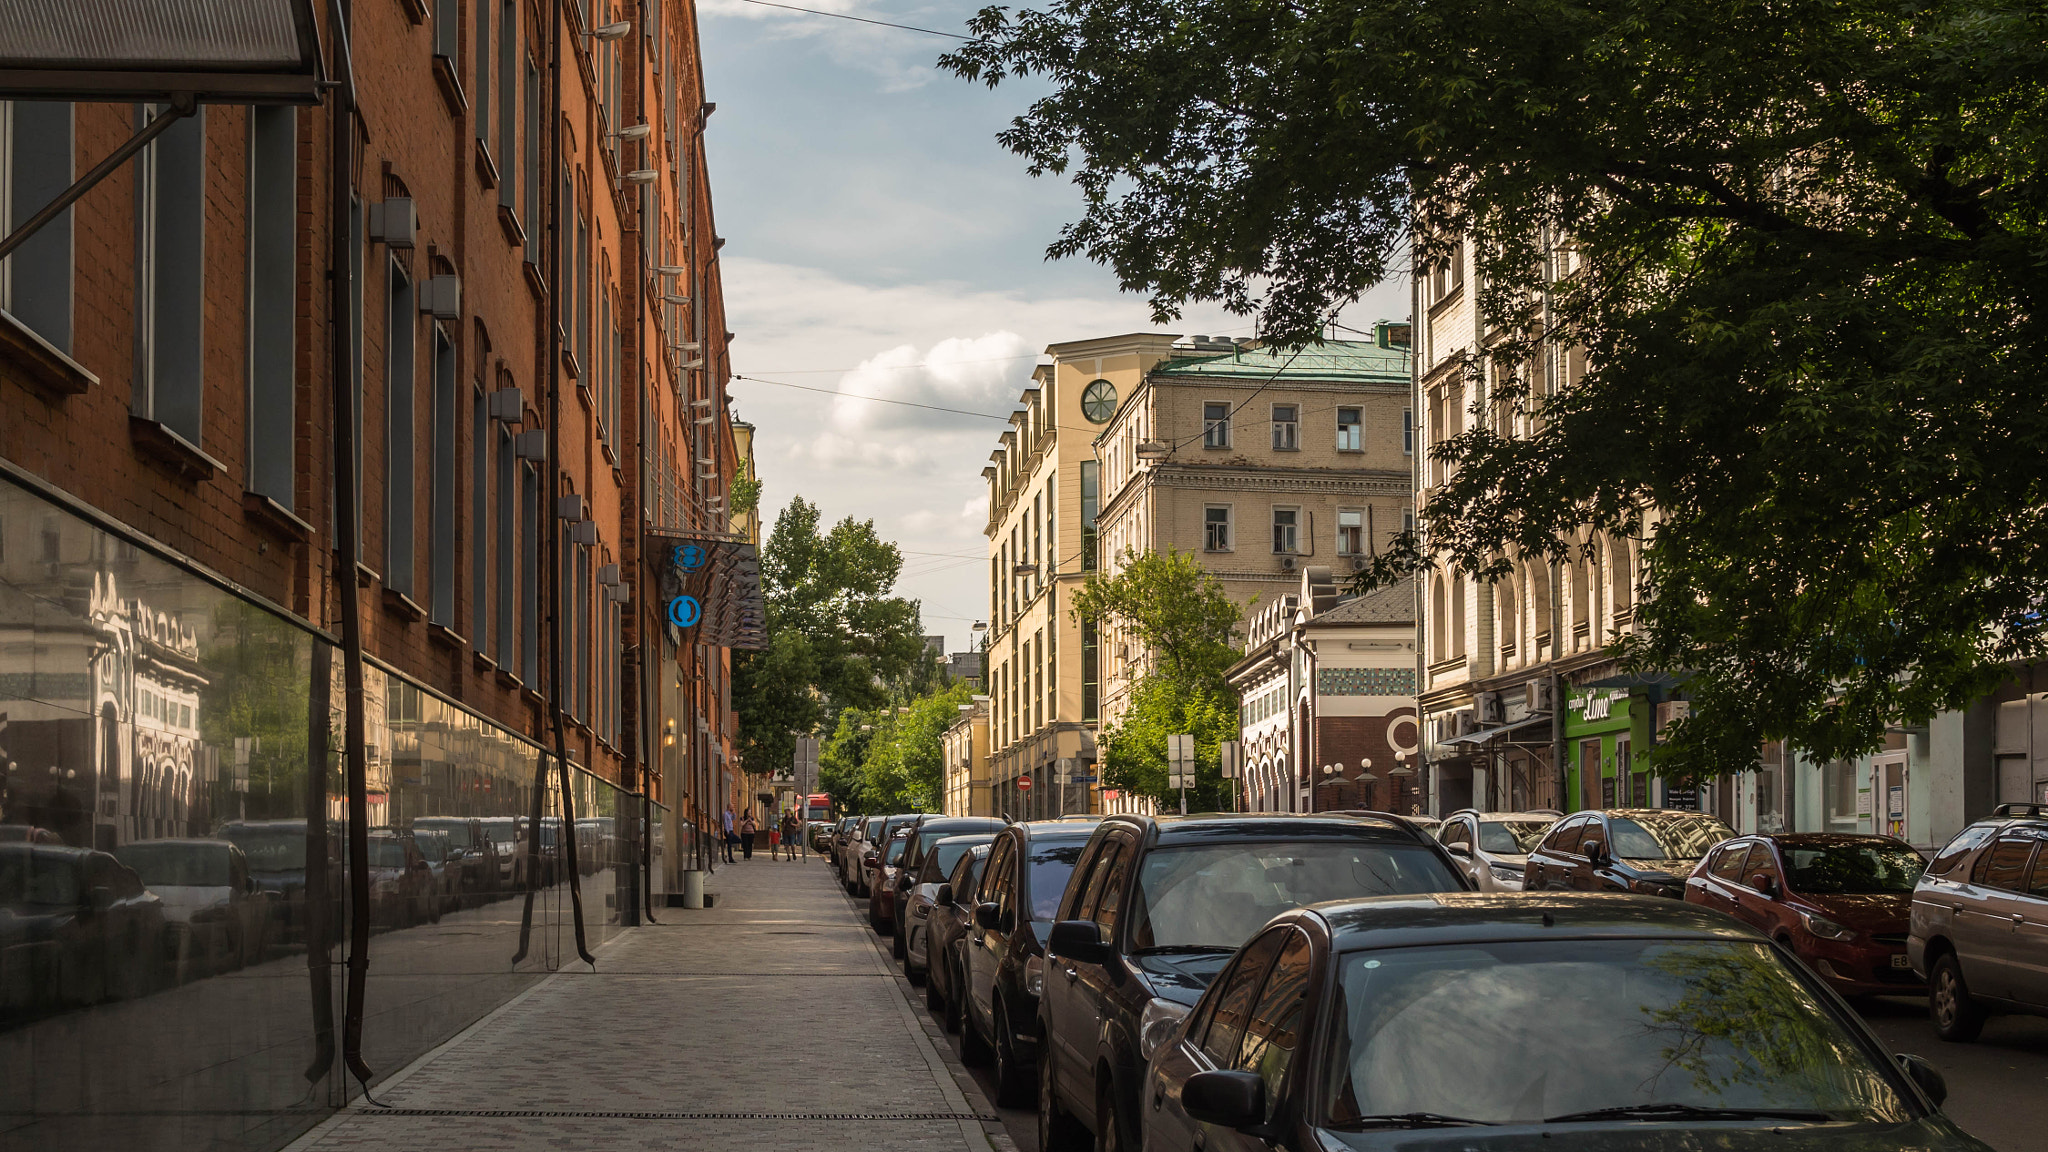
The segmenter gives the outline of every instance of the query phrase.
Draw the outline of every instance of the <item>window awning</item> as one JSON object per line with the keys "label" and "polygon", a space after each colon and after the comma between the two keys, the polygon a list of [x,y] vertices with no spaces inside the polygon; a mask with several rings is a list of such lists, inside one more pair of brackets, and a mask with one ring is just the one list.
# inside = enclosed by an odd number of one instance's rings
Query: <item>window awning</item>
{"label": "window awning", "polygon": [[1442,744],[1462,744],[1477,745],[1509,732],[1539,724],[1548,725],[1552,719],[1552,713],[1545,712],[1530,715],[1516,721],[1483,729],[1441,741]]}
{"label": "window awning", "polygon": [[174,94],[189,94],[197,103],[318,104],[322,74],[318,32],[310,0],[0,0],[0,98],[71,100],[120,103],[169,101]]}
{"label": "window awning", "polygon": [[766,648],[765,611],[757,551],[751,543],[736,538],[648,529],[648,561],[655,570],[660,597],[658,607],[677,643],[694,642],[736,649],[760,650]]}

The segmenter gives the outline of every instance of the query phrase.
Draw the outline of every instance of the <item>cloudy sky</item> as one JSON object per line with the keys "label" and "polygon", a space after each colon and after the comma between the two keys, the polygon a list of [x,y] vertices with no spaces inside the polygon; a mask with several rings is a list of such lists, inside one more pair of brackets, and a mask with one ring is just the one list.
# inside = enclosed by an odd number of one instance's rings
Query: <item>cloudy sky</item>
{"label": "cloudy sky", "polygon": [[[1152,328],[1143,299],[1118,293],[1111,273],[1085,261],[1045,262],[1044,249],[1079,206],[1078,194],[1061,180],[1033,180],[992,138],[1037,90],[1012,84],[991,93],[935,69],[948,40],[736,0],[700,0],[708,97],[719,105],[707,132],[726,295],[736,373],[834,393],[886,397],[1001,416],[1010,411],[1047,343]],[[945,633],[952,651],[968,647],[970,622],[986,617],[985,487],[980,475],[1002,423],[749,381],[733,382],[734,410],[758,428],[756,453],[769,520],[795,494],[819,504],[828,520],[870,518],[906,552],[901,591],[922,601],[927,633]],[[939,29],[960,29],[978,4],[945,0],[790,0],[798,5]],[[1250,335],[1251,323],[1209,308],[1190,311],[1177,332]],[[1356,327],[1407,309],[1405,288],[1378,293],[1343,318]]]}

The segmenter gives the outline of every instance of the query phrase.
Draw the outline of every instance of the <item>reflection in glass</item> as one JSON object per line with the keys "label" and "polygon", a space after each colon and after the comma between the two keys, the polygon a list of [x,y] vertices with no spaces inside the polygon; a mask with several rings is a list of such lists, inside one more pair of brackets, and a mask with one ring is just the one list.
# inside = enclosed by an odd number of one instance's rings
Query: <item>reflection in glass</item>
{"label": "reflection in glass", "polygon": [[1462,884],[1430,849],[1412,842],[1335,839],[1323,841],[1212,844],[1158,849],[1145,857],[1133,910],[1133,947],[1213,946],[1234,950],[1273,917],[1292,908],[1333,899],[1458,890]]}

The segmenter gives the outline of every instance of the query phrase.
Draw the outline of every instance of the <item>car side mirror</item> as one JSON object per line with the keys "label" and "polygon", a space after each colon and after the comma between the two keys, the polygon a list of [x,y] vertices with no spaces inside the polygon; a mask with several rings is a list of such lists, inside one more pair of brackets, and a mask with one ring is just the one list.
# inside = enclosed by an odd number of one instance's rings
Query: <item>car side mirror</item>
{"label": "car side mirror", "polygon": [[1603,844],[1594,843],[1583,846],[1583,852],[1592,866],[1601,867],[1611,862]]}
{"label": "car side mirror", "polygon": [[109,910],[114,902],[114,896],[112,890],[105,886],[97,886],[90,889],[88,895],[89,906],[94,913],[103,913]]}
{"label": "car side mirror", "polygon": [[1777,900],[1781,894],[1777,881],[1772,877],[1766,874],[1758,874],[1752,878],[1752,887],[1760,894],[1769,899]]}
{"label": "car side mirror", "polygon": [[953,891],[950,883],[942,883],[937,889],[934,895],[934,903],[938,905],[949,905],[953,903]]}
{"label": "car side mirror", "polygon": [[999,929],[1000,911],[999,906],[993,902],[983,902],[976,906],[974,912],[974,920],[978,927],[987,930],[995,930]]}
{"label": "car side mirror", "polygon": [[1946,1078],[1927,1061],[1916,1055],[1900,1053],[1895,1057],[1911,1080],[1922,1090],[1937,1108],[1943,1104],[1947,1095]]}
{"label": "car side mirror", "polygon": [[1081,963],[1096,964],[1107,962],[1113,950],[1103,938],[1100,926],[1092,920],[1067,920],[1054,923],[1048,936],[1047,951],[1052,956]]}
{"label": "car side mirror", "polygon": [[1237,1070],[1195,1072],[1187,1078],[1182,1089],[1182,1102],[1185,1113],[1194,1121],[1240,1130],[1264,1121],[1264,1082],[1257,1073]]}
{"label": "car side mirror", "polygon": [[1446,851],[1453,855],[1469,861],[1472,857],[1471,848],[1464,843],[1445,845]]}

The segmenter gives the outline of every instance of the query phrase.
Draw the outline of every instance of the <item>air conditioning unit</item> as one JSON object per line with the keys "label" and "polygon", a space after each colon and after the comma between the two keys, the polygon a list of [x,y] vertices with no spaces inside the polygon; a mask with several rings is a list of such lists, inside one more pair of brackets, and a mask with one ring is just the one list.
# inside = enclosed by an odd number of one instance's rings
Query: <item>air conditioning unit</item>
{"label": "air conditioning unit", "polygon": [[1479,724],[1489,726],[1504,723],[1504,704],[1500,692],[1481,692],[1475,694],[1475,713]]}
{"label": "air conditioning unit", "polygon": [[1298,557],[1291,555],[1283,555],[1280,559],[1281,570],[1288,572],[1292,572],[1296,570],[1299,562]]}
{"label": "air conditioning unit", "polygon": [[1369,561],[1369,557],[1362,555],[1358,555],[1351,558],[1351,567],[1354,572],[1363,571],[1368,567]]}
{"label": "air conditioning unit", "polygon": [[1556,708],[1554,689],[1554,681],[1548,678],[1540,678],[1525,681],[1524,690],[1527,709],[1530,713],[1545,712],[1554,712]]}
{"label": "air conditioning unit", "polygon": [[461,312],[461,286],[459,277],[451,274],[443,274],[429,277],[420,283],[417,294],[418,310],[424,314],[430,314],[439,319],[459,319]]}
{"label": "air conditioning unit", "polygon": [[393,248],[414,248],[417,229],[417,213],[413,199],[393,197],[368,205],[368,234],[370,239]]}

